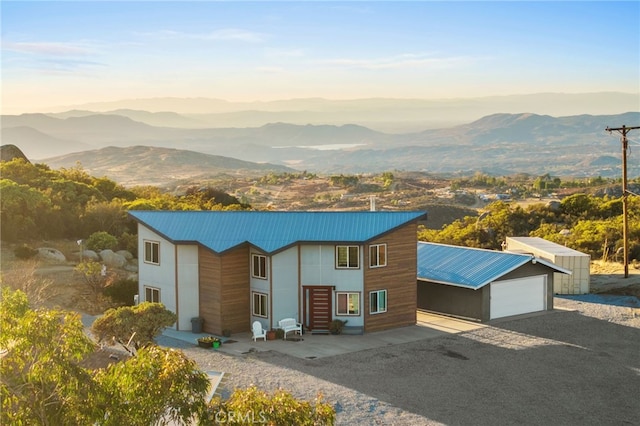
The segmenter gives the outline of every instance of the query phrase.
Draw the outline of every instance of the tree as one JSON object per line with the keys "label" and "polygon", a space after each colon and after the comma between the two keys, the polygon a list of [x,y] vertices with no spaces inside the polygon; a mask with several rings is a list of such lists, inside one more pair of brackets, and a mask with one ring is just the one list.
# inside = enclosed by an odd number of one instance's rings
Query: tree
{"label": "tree", "polygon": [[143,347],[153,343],[155,338],[160,335],[163,329],[175,323],[177,319],[176,314],[166,309],[162,303],[144,302],[136,306],[127,306],[107,310],[104,315],[95,320],[92,326],[93,333],[98,337],[98,341],[105,341],[109,343],[118,342],[125,350],[134,355]]}
{"label": "tree", "polygon": [[198,369],[194,361],[189,359],[181,351],[150,345],[139,350],[135,356],[123,363],[110,365],[107,369],[98,371],[96,375],[96,380],[101,390],[98,405],[105,408],[96,424],[108,426],[166,424],[167,421],[188,424],[202,416],[206,407],[206,396],[210,386],[210,382],[206,374]]}
{"label": "tree", "polygon": [[81,361],[96,349],[94,342],[86,335],[79,314],[55,310],[31,309],[26,294],[3,286],[0,307],[0,346],[5,351],[0,358],[0,425],[141,425],[166,424],[170,421],[179,424],[190,424],[205,415],[206,397],[210,384],[206,374],[198,369],[195,363],[178,350],[161,348],[153,345],[139,349],[137,356],[111,365],[105,369],[91,370],[83,367]]}
{"label": "tree", "polygon": [[98,252],[105,249],[113,250],[117,249],[118,243],[117,238],[107,232],[103,231],[98,231],[90,235],[86,242],[86,247],[91,250]]}
{"label": "tree", "polygon": [[0,309],[0,322],[2,329],[0,344],[7,351],[0,359],[0,372],[1,380],[0,393],[2,404],[0,423],[20,425],[37,424],[42,425],[93,424],[93,408],[87,402],[95,391],[90,375],[87,371],[78,366],[78,362],[94,350],[94,343],[85,335],[79,314],[55,310],[32,310],[29,306],[25,293],[3,287]]}
{"label": "tree", "polygon": [[46,236],[51,234],[45,226],[45,220],[38,220],[51,211],[52,205],[50,199],[36,189],[32,188],[27,185],[20,185],[13,181],[6,179],[0,179],[0,192],[2,195],[0,198],[0,227],[2,239],[6,241],[15,241],[33,238],[44,235]]}
{"label": "tree", "polygon": [[119,235],[126,231],[127,225],[127,214],[121,201],[119,200],[113,200],[109,202],[98,201],[90,202],[87,206],[81,218],[83,227],[83,235],[88,235],[100,231],[109,233],[113,235]]}
{"label": "tree", "polygon": [[74,270],[82,275],[90,288],[96,303],[99,303],[99,299],[106,284],[106,279],[103,275],[103,266],[97,262],[89,260],[90,261],[84,261],[78,264],[74,269]]}

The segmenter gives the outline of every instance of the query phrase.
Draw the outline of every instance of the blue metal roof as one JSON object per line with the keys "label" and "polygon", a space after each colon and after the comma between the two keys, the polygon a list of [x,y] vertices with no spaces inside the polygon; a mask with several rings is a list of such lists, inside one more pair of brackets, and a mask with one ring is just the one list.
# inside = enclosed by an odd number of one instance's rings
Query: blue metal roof
{"label": "blue metal roof", "polygon": [[[478,289],[534,259],[533,255],[509,253],[489,250],[430,243],[418,242],[418,279],[474,289]],[[540,262],[559,271],[559,269],[546,262]]]}
{"label": "blue metal roof", "polygon": [[252,244],[267,253],[276,252],[298,242],[320,242],[363,243],[408,223],[426,217],[426,212],[387,211],[365,212],[287,212],[253,211],[130,211],[129,215],[142,224],[174,243],[198,243],[218,253],[223,252],[244,243]]}

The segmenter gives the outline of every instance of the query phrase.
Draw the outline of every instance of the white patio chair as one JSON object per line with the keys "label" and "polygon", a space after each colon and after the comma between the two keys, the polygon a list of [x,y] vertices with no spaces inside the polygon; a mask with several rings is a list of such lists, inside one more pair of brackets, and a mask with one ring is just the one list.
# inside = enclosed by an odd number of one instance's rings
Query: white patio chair
{"label": "white patio chair", "polygon": [[254,321],[252,327],[253,339],[254,343],[258,338],[263,338],[266,342],[266,331],[262,328],[262,324],[258,321]]}

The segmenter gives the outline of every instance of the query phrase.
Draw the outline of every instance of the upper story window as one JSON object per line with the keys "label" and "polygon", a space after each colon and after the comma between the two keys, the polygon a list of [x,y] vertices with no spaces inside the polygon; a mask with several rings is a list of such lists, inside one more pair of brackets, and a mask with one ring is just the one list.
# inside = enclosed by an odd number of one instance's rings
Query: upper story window
{"label": "upper story window", "polygon": [[371,268],[379,267],[383,267],[387,265],[387,244],[379,244],[375,245],[369,245],[369,260]]}
{"label": "upper story window", "polygon": [[266,266],[267,264],[266,259],[267,259],[265,255],[252,254],[252,276],[256,278],[267,279],[267,275]]}
{"label": "upper story window", "polygon": [[359,268],[359,246],[336,246],[336,268],[352,268],[356,269]]}
{"label": "upper story window", "polygon": [[150,241],[144,240],[144,262],[159,265],[159,249],[160,243],[155,241]]}

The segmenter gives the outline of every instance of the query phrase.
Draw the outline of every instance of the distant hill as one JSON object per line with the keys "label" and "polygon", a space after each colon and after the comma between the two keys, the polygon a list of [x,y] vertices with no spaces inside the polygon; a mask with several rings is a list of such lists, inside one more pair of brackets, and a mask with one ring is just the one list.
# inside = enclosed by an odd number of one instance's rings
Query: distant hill
{"label": "distant hill", "polygon": [[14,159],[19,158],[29,162],[29,161],[22,151],[14,145],[0,145],[0,161],[10,161]]}
{"label": "distant hill", "polygon": [[19,147],[30,160],[57,155],[62,152],[67,153],[87,150],[94,148],[90,145],[72,140],[66,140],[58,138],[42,132],[32,127],[24,126],[15,126],[17,127],[1,128],[1,134],[2,144],[11,144]]}
{"label": "distant hill", "polygon": [[[287,123],[270,123],[259,127],[190,129],[152,126],[120,115],[103,114],[57,118],[39,114],[28,114],[1,117],[3,142],[19,146],[30,159],[41,159],[78,152],[80,146],[94,150],[109,146],[123,147],[142,146],[194,151],[212,155],[241,159],[248,162],[277,164],[318,173],[362,173],[398,170],[456,174],[473,174],[475,170],[496,175],[523,173],[568,176],[620,176],[620,167],[611,160],[620,157],[619,135],[605,132],[607,126],[640,125],[640,111],[614,115],[582,115],[558,117],[528,113],[514,114],[492,114],[466,124],[412,133],[395,134],[380,132],[358,125],[299,125]],[[629,176],[640,176],[640,163],[629,160]]]}
{"label": "distant hill", "polygon": [[73,167],[79,162],[89,174],[100,177],[105,176],[126,186],[143,185],[165,186],[176,181],[196,179],[203,179],[223,174],[238,176],[262,176],[272,171],[277,172],[293,171],[293,169],[280,165],[254,163],[221,156],[209,155],[193,151],[143,146],[131,147],[108,147],[97,150],[86,151],[45,159],[42,162],[55,169]]}
{"label": "distant hill", "polygon": [[[49,112],[62,112],[75,109],[103,112],[119,110],[137,110],[159,113],[169,111],[207,123],[204,127],[257,127],[270,122],[285,122],[293,124],[355,124],[386,132],[403,133],[467,123],[497,112],[516,114],[525,111],[540,115],[563,116],[584,114],[597,115],[608,115],[637,110],[640,103],[638,93],[598,92],[573,94],[561,93],[546,93],[468,98],[416,99],[381,98],[347,99],[301,98],[270,101],[238,102],[207,98],[180,98],[174,97],[139,99],[128,99],[112,102],[102,102],[50,108]],[[155,126],[157,123],[144,121]]]}

